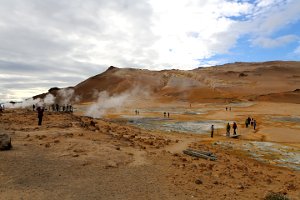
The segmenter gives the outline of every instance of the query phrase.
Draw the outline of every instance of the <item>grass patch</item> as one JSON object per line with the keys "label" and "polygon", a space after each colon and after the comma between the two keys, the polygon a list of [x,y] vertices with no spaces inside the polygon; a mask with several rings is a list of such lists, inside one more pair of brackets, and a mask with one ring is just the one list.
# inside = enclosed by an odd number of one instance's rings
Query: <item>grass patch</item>
{"label": "grass patch", "polygon": [[276,193],[270,192],[272,193],[268,193],[265,197],[264,200],[290,200],[288,197],[281,193]]}

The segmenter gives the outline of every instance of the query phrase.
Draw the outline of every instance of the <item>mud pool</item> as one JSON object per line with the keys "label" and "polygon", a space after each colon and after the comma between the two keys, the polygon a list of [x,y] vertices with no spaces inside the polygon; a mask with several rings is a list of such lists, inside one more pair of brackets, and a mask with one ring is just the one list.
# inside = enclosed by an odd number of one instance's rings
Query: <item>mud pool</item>
{"label": "mud pool", "polygon": [[300,149],[295,147],[292,147],[280,144],[269,142],[259,142],[255,141],[251,142],[243,142],[239,143],[227,142],[220,142],[220,141],[215,143],[215,145],[219,145],[227,149],[234,149],[236,150],[245,152],[246,154],[259,161],[272,164],[283,167],[287,167],[296,170],[300,170]]}
{"label": "mud pool", "polygon": [[274,117],[271,117],[272,122],[273,121],[280,122],[287,122],[296,123],[300,123],[300,117],[298,116],[278,116]]}
{"label": "mud pool", "polygon": [[194,133],[201,134],[206,134],[210,131],[211,125],[214,125],[217,133],[218,131],[217,129],[225,128],[226,122],[221,120],[209,120],[187,121],[180,121],[174,120],[167,118],[154,118],[136,117],[122,116],[127,119],[129,124],[137,126],[144,129],[151,130],[158,130],[172,132]]}
{"label": "mud pool", "polygon": [[230,107],[249,107],[255,105],[255,103],[253,102],[234,102],[236,103],[231,103],[227,105]]}
{"label": "mud pool", "polygon": [[163,115],[164,112],[168,112],[172,115],[175,114],[192,115],[199,115],[204,114],[213,109],[207,109],[203,108],[199,109],[192,109],[194,110],[183,108],[172,108],[168,107],[163,110],[162,108],[158,108],[140,109],[140,113],[161,113]]}

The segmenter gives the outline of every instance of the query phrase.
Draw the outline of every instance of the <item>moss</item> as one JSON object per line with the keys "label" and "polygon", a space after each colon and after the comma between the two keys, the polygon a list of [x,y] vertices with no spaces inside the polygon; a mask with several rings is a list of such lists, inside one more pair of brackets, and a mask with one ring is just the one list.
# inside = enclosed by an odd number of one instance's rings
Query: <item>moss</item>
{"label": "moss", "polygon": [[264,199],[265,200],[290,200],[288,197],[281,193],[276,193],[270,192],[272,193],[268,193]]}

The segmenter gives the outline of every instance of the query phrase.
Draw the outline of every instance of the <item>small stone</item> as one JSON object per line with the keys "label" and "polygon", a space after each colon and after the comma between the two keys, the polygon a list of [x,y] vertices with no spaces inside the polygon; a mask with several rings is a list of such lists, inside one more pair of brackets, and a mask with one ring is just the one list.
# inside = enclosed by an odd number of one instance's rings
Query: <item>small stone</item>
{"label": "small stone", "polygon": [[246,188],[244,186],[240,184],[240,185],[237,186],[237,189],[241,189],[242,190]]}
{"label": "small stone", "polygon": [[113,161],[108,161],[108,163],[105,167],[106,169],[110,168],[114,168],[118,167],[117,163]]}
{"label": "small stone", "polygon": [[289,185],[288,183],[287,190],[295,190],[296,192],[297,188],[293,183],[290,183]]}
{"label": "small stone", "polygon": [[182,161],[185,162],[188,160],[185,158],[181,158]]}
{"label": "small stone", "polygon": [[218,185],[220,183],[218,181],[214,181],[213,184]]}
{"label": "small stone", "polygon": [[199,184],[203,184],[203,181],[201,179],[197,179],[196,178],[195,183],[199,185]]}

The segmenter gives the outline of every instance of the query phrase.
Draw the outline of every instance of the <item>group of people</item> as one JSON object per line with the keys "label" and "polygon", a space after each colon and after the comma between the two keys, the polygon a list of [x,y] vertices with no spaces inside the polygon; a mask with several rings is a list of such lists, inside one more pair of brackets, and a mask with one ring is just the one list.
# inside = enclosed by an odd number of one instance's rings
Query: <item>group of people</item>
{"label": "group of people", "polygon": [[[226,130],[226,136],[229,137],[230,137],[230,132],[231,128],[230,123],[227,123]],[[233,135],[237,135],[236,129],[237,131],[237,126],[236,122],[233,122],[232,127],[233,131]]]}
{"label": "group of people", "polygon": [[[237,135],[237,126],[236,122],[233,122],[232,127],[229,122],[228,124],[227,122],[226,131],[226,136],[229,137],[230,137],[231,126],[233,130],[233,135]],[[245,122],[246,128],[250,127],[249,126],[249,125],[253,126],[253,129],[256,130],[256,126],[257,124],[255,119],[248,117]],[[213,138],[214,132],[214,125],[211,125],[211,138]]]}
{"label": "group of people", "polygon": [[[226,136],[229,137],[230,137],[230,134],[231,126],[228,122],[227,124],[226,129]],[[233,122],[232,126],[233,130],[233,135],[237,135],[237,131],[235,130],[237,130],[237,126],[236,122]],[[213,138],[214,133],[214,129],[215,129],[213,124],[212,126],[211,124],[211,138]]]}
{"label": "group of people", "polygon": [[[65,105],[61,106],[58,104],[54,104],[50,106],[49,107],[49,111],[50,111],[52,107],[52,111],[61,112],[59,111],[66,112],[73,112],[73,106],[71,105]],[[45,109],[45,107],[37,104],[33,104],[32,109],[33,107],[33,111],[37,111],[38,117],[38,125],[41,126],[42,124],[43,117]]]}
{"label": "group of people", "polygon": [[165,117],[170,118],[170,114],[171,113],[167,112],[162,113],[164,114],[164,118],[167,118]]}
{"label": "group of people", "polygon": [[[58,112],[62,111],[63,112],[73,112],[73,106],[68,104],[66,106],[65,104],[62,106],[61,106],[58,104],[51,104],[53,105],[49,106],[49,110],[50,112],[52,108],[52,111]],[[33,107],[33,111],[35,111],[35,108],[38,108],[38,106],[34,104],[33,103],[32,109]]]}
{"label": "group of people", "polygon": [[139,115],[139,110],[135,110],[135,114],[138,115]]}
{"label": "group of people", "polygon": [[253,126],[253,129],[256,130],[256,126],[257,124],[255,119],[248,117],[245,121],[245,125],[247,129],[249,126],[249,125]]}
{"label": "group of people", "polygon": [[227,112],[228,110],[231,111],[231,107],[227,108],[229,107],[224,108],[226,109]]}
{"label": "group of people", "polygon": [[50,107],[52,107],[52,111],[61,112],[59,111],[66,112],[73,112],[73,106],[69,104],[61,106],[58,104],[54,104]]}

